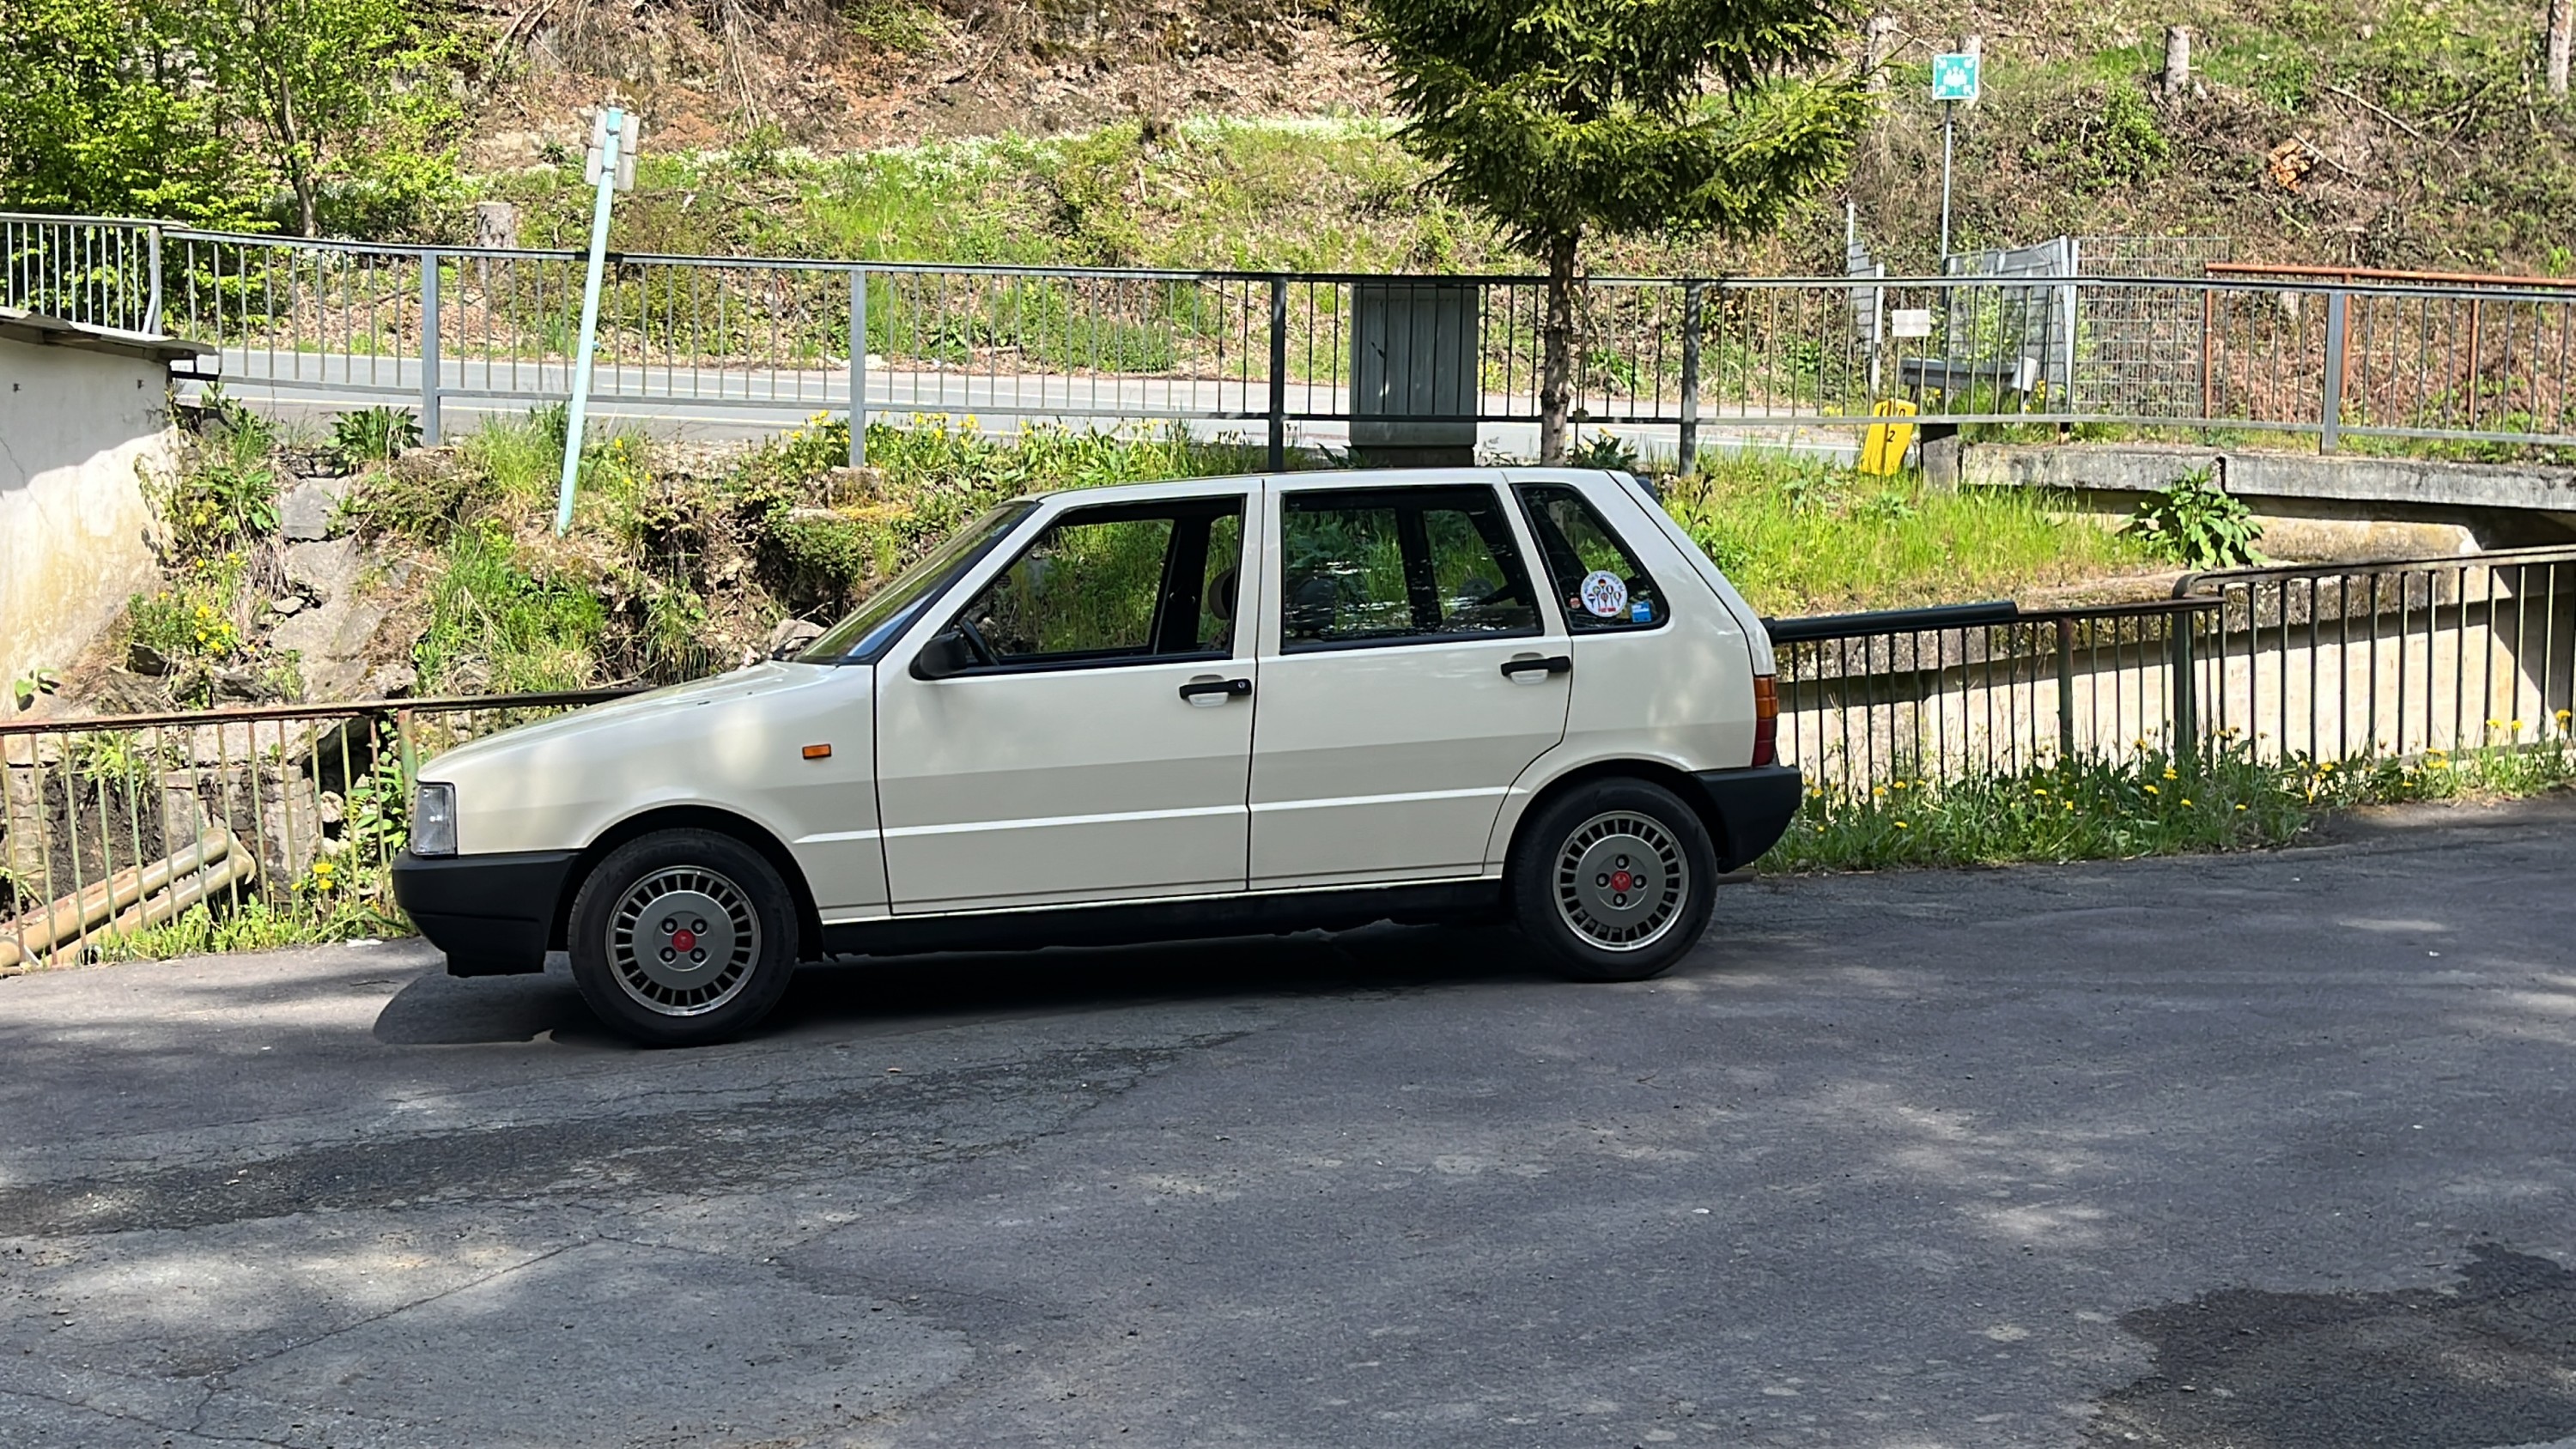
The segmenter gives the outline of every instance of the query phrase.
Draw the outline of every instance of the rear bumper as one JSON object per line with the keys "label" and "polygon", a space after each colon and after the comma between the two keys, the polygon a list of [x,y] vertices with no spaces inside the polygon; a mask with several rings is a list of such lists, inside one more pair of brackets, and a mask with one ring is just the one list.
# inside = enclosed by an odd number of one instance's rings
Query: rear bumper
{"label": "rear bumper", "polygon": [[1696,773],[1695,777],[1705,793],[1714,818],[1723,828],[1716,832],[1722,870],[1735,870],[1756,860],[1778,842],[1799,809],[1805,788],[1802,773],[1793,765],[1776,765]]}
{"label": "rear bumper", "polygon": [[392,865],[394,897],[425,938],[447,954],[450,974],[460,976],[541,973],[565,883],[579,852],[568,850],[429,857],[403,852]]}

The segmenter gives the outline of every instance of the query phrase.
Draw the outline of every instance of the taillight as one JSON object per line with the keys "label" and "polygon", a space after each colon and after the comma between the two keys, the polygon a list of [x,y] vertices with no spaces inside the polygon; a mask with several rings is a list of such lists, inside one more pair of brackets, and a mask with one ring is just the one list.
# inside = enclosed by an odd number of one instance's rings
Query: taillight
{"label": "taillight", "polygon": [[1754,679],[1755,733],[1751,765],[1767,766],[1775,763],[1778,715],[1778,697],[1775,675],[1756,675]]}

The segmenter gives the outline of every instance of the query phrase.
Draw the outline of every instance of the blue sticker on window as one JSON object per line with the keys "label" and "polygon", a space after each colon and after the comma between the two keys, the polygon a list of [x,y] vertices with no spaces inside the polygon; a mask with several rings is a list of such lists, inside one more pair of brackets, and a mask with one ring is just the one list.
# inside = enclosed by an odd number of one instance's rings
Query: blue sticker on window
{"label": "blue sticker on window", "polygon": [[1631,604],[1631,621],[1642,623],[1651,622],[1653,617],[1653,609],[1650,603],[1643,601],[1638,601]]}

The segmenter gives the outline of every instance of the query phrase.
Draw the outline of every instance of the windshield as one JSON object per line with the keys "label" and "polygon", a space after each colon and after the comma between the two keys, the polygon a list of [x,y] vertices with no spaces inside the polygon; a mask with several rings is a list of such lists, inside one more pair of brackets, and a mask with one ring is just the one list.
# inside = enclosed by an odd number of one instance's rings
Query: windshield
{"label": "windshield", "polygon": [[957,574],[969,567],[1036,506],[1033,502],[1019,501],[997,507],[951,537],[871,595],[860,608],[817,639],[809,649],[797,657],[799,662],[823,664],[871,661]]}

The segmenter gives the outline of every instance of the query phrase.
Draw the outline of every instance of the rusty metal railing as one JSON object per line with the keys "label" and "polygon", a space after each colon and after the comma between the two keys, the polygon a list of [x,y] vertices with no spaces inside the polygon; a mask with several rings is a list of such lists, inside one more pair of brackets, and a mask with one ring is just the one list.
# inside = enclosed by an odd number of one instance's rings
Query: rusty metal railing
{"label": "rusty metal railing", "polygon": [[413,771],[420,760],[498,729],[633,692],[616,689],[485,698],[385,701],[0,723],[0,971],[72,961],[109,940],[166,925],[194,908],[259,909],[348,926],[402,928],[385,886],[385,870],[406,840]]}

